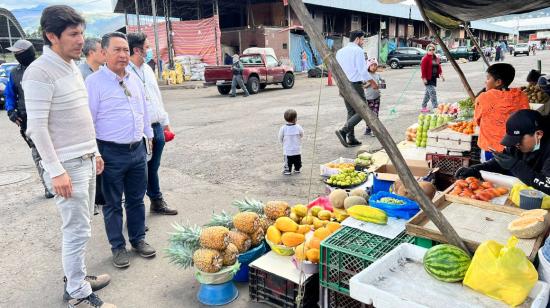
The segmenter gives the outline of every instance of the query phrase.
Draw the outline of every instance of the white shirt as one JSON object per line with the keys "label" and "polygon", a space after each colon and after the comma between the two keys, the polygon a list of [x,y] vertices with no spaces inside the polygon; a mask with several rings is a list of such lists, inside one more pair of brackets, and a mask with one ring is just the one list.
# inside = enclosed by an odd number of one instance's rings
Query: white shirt
{"label": "white shirt", "polygon": [[130,61],[129,65],[127,67],[127,71],[137,76],[141,83],[143,84],[147,103],[148,114],[149,114],[151,124],[160,123],[163,127],[169,124],[169,118],[167,113],[165,110],[161,94],[154,71],[152,70],[150,66],[144,63],[139,68]]}
{"label": "white shirt", "polygon": [[88,106],[88,98],[84,81],[78,68],[73,60],[67,62],[47,46],[44,46],[42,55],[27,68],[24,74],[22,84],[25,94],[25,101],[28,121],[26,134],[32,139],[42,159],[41,163],[52,178],[63,174],[65,170],[61,163],[91,153],[99,154],[97,147],[94,127],[90,110]]}
{"label": "white shirt", "polygon": [[338,51],[336,55],[336,59],[344,71],[347,77],[350,82],[358,82],[367,81],[372,79],[369,73],[366,64],[365,55],[363,49],[354,42],[351,42],[343,48]]}
{"label": "white shirt", "polygon": [[283,154],[286,156],[301,155],[301,140],[303,136],[304,132],[303,128],[298,124],[287,123],[287,124],[281,127],[279,131],[279,140],[283,145]]}

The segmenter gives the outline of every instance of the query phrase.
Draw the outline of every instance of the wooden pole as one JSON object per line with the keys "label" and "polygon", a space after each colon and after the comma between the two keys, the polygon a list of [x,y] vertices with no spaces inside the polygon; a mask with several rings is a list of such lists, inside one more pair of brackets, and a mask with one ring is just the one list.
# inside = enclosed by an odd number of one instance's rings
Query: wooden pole
{"label": "wooden pole", "polygon": [[434,34],[437,42],[441,47],[457,73],[465,89],[472,100],[475,101],[475,95],[468,82],[464,74],[459,66],[450,54],[449,50],[439,35],[435,30],[426,15],[423,4],[421,0],[415,0],[416,3],[425,23],[431,33],[432,32]]}
{"label": "wooden pole", "polygon": [[336,78],[340,92],[344,99],[351,104],[354,109],[368,125],[372,129],[396,168],[399,176],[403,183],[414,199],[418,200],[421,208],[435,224],[450,243],[459,247],[469,253],[469,250],[443,215],[438,211],[433,203],[423,192],[416,181],[401,154],[394,141],[385,127],[370,109],[368,109],[362,99],[349,82],[344,82],[348,79],[337,61],[335,55],[331,53],[326,44],[323,37],[315,27],[314,23],[305,6],[301,0],[289,0],[289,4],[300,21],[311,40],[327,64],[328,68]]}
{"label": "wooden pole", "polygon": [[470,25],[468,23],[464,25],[464,28],[466,32],[470,38],[473,42],[481,56],[483,60],[487,66],[488,68],[490,65],[490,64],[486,57],[477,40],[474,36],[470,29]]}
{"label": "wooden pole", "polygon": [[155,51],[157,63],[157,69],[158,79],[162,81],[162,70],[159,66],[161,62],[160,59],[160,53],[159,42],[157,24],[157,15],[156,0],[151,0],[152,11],[153,17],[153,25],[155,44]]}

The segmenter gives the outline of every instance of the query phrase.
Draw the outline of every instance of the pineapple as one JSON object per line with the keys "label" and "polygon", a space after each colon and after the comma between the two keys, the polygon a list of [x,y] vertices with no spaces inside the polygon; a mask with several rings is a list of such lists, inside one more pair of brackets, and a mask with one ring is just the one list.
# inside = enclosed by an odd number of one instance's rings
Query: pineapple
{"label": "pineapple", "polygon": [[264,206],[262,202],[253,199],[249,199],[245,197],[245,199],[243,200],[236,200],[231,204],[238,208],[240,212],[253,212],[259,214],[264,214]]}
{"label": "pineapple", "polygon": [[251,246],[251,240],[248,234],[235,230],[231,230],[229,233],[230,242],[236,246],[237,248],[239,253],[243,253],[247,251]]}
{"label": "pineapple", "polygon": [[289,204],[287,202],[281,201],[268,201],[264,208],[264,212],[267,217],[272,220],[276,220],[277,218],[285,216],[289,216],[290,212]]}
{"label": "pineapple", "polygon": [[258,228],[257,231],[251,234],[250,233],[251,241],[251,246],[254,247],[258,245],[263,241],[264,237],[265,234],[263,229],[262,228]]}
{"label": "pineapple", "polygon": [[267,232],[267,228],[271,225],[274,224],[274,221],[270,220],[270,219],[263,215],[261,216],[260,217],[260,225],[264,232],[264,233]]}
{"label": "pineapple", "polygon": [[221,214],[213,214],[209,223],[208,223],[204,226],[223,226],[230,229],[234,227],[233,224],[233,217],[224,211],[222,211]]}
{"label": "pineapple", "polygon": [[227,247],[223,252],[222,254],[223,258],[223,265],[225,266],[229,266],[234,265],[237,259],[237,256],[239,252],[237,248],[234,244],[230,243],[229,243]]}
{"label": "pineapple", "polygon": [[195,225],[193,226],[182,225],[175,223],[172,225],[176,232],[171,233],[170,240],[171,244],[177,244],[185,246],[194,251],[200,247],[200,240],[201,228]]}
{"label": "pineapple", "polygon": [[219,271],[222,267],[223,263],[223,259],[221,254],[218,250],[201,248],[194,252],[193,257],[193,262],[195,267],[199,270],[203,272],[210,273],[214,273]]}
{"label": "pineapple", "polygon": [[193,254],[195,250],[190,247],[186,245],[182,245],[181,243],[176,243],[172,242],[169,247],[165,250],[168,258],[170,259],[170,263],[175,264],[185,269],[193,266]]}
{"label": "pineapple", "polygon": [[204,228],[200,234],[200,243],[201,247],[213,249],[222,251],[225,250],[229,242],[229,236],[228,238],[229,229],[225,227],[221,226],[214,226],[212,227],[208,227]]}
{"label": "pineapple", "polygon": [[250,234],[254,233],[260,227],[260,223],[259,214],[252,212],[241,212],[236,214],[233,218],[233,224],[237,230],[241,231],[245,233]]}

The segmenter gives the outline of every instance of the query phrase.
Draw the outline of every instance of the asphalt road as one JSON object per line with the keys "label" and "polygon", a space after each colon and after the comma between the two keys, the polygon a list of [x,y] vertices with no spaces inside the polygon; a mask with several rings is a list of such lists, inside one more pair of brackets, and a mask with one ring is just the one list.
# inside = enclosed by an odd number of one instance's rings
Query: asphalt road
{"label": "asphalt road", "polygon": [[[175,217],[149,216],[147,200],[147,218],[150,229],[146,239],[158,250],[157,258],[145,260],[133,254],[130,267],[125,270],[115,269],[111,264],[111,255],[101,216],[94,216],[92,237],[87,249],[87,267],[90,274],[107,272],[113,276],[112,284],[98,293],[104,300],[115,303],[120,307],[197,307],[196,293],[199,286],[190,270],[182,270],[168,262],[163,251],[166,247],[172,222],[206,223],[212,211],[235,211],[230,204],[232,200],[247,196],[265,201],[279,199],[292,203],[304,203],[325,191],[318,175],[318,165],[340,157],[354,157],[356,150],[342,147],[333,132],[344,123],[346,111],[336,87],[326,87],[326,80],[299,78],[294,89],[285,90],[278,86],[271,86],[261,93],[247,98],[240,96],[233,98],[220,96],[214,87],[194,90],[167,90],[162,92],[177,138],[166,146],[160,173],[162,190],[168,203],[181,213]],[[0,263],[0,307],[61,307],[63,287],[60,248],[61,241],[60,218],[53,200],[46,200],[32,161],[30,152],[20,136],[18,129],[4,116],[0,122],[0,143],[3,147],[0,158]],[[404,139],[406,127],[415,122],[420,109],[424,88],[420,80],[418,67],[381,72],[388,85],[381,98],[381,119],[396,142]],[[289,107],[298,111],[298,121],[305,129],[302,155],[304,166],[302,174],[286,177],[281,174],[283,161],[281,146],[277,143],[277,131],[284,124],[283,113]],[[467,96],[450,64],[443,64],[443,71],[448,81],[439,83],[438,94],[441,102],[454,102]],[[536,67],[537,59],[543,60],[543,72],[550,59],[550,52],[538,52],[536,56],[506,57],[517,69],[515,86],[522,86],[529,70]],[[485,80],[485,66],[479,61],[461,65],[475,92],[482,88]],[[240,297],[228,307],[254,307],[260,305],[249,302],[247,285],[242,283],[239,287]],[[365,124],[359,124],[356,135],[372,151],[381,148],[376,138],[361,135]],[[313,175],[310,188],[310,170]]]}

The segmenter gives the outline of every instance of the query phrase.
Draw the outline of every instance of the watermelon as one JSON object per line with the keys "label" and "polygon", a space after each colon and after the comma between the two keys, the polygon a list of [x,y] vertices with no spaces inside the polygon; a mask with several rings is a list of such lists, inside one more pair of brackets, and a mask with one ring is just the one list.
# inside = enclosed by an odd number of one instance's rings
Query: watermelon
{"label": "watermelon", "polygon": [[428,274],[438,280],[446,282],[455,282],[462,281],[464,278],[471,262],[470,256],[463,250],[455,246],[447,244],[435,245],[427,251],[423,259],[424,267]]}

